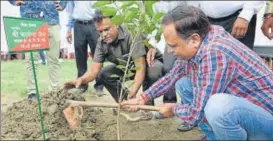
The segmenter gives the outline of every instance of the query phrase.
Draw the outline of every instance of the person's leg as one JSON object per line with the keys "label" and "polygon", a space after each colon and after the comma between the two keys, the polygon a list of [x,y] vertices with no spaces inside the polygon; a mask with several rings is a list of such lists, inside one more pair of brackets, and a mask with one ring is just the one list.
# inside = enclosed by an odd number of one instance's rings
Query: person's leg
{"label": "person's leg", "polygon": [[[84,74],[87,70],[87,35],[85,31],[88,25],[83,25],[76,22],[75,21],[74,30],[74,40],[75,54],[76,64],[78,72],[78,77],[80,77],[84,75]],[[83,85],[78,88],[82,91],[79,93],[83,93],[88,89],[88,85]]]}
{"label": "person's leg", "polygon": [[43,50],[40,50],[39,53],[40,57],[42,62],[41,62],[44,66],[46,64],[45,55]]}
{"label": "person's leg", "polygon": [[[88,45],[89,45],[92,57],[94,57],[96,47],[98,38],[99,38],[99,35],[96,28],[94,23],[89,25],[88,24],[88,28],[86,30]],[[96,94],[100,96],[104,94],[103,91],[103,85],[97,81],[97,77],[96,80],[96,81],[94,85],[95,91],[96,89]]]}
{"label": "person's leg", "polygon": [[[36,95],[36,91],[34,78],[32,65],[30,52],[26,52],[28,53],[25,53],[26,69],[26,75],[27,85],[27,89],[28,99],[30,99],[31,100],[37,98],[35,97]],[[33,51],[34,62],[38,60],[39,56],[38,53],[34,52]],[[37,64],[34,63],[34,65],[36,73],[37,73]]]}
{"label": "person's leg", "polygon": [[217,140],[273,140],[273,115],[264,109],[243,98],[238,97],[228,94],[224,94],[215,94],[210,97],[205,107],[205,115],[207,120],[209,124],[212,128],[215,136]]}
{"label": "person's leg", "polygon": [[186,104],[191,104],[193,99],[193,97],[192,82],[185,76],[184,76],[176,82],[175,87],[177,95],[180,97],[181,101],[181,103]]}
{"label": "person's leg", "polygon": [[[123,76],[123,71],[117,68],[115,64],[110,64],[104,67],[103,67],[98,77],[97,78],[99,79],[97,79],[99,83],[103,84],[115,100],[117,102],[119,101],[119,97],[121,88],[121,85],[120,78],[110,77],[114,74],[118,75],[119,76]],[[123,99],[126,99],[128,94],[128,90],[127,92],[123,91]]]}
{"label": "person's leg", "polygon": [[[182,104],[186,104],[190,105],[192,103],[193,97],[193,93],[192,82],[185,76],[184,75],[181,79],[176,82],[175,86],[177,97],[178,95],[177,99],[180,99]],[[193,125],[183,121],[182,122],[177,129],[180,131],[188,131],[192,129],[192,128],[196,126],[197,125]]]}
{"label": "person's leg", "polygon": [[[143,85],[143,91],[147,90],[150,87],[160,78],[162,77],[163,73],[163,67],[164,69],[163,63],[156,59],[154,61],[154,65],[153,67],[149,67],[147,64],[146,68],[146,72],[145,79]],[[151,101],[146,104],[148,105],[154,105],[154,101]]]}
{"label": "person's leg", "polygon": [[52,90],[59,90],[60,88],[60,75],[61,67],[59,61],[60,43],[60,25],[50,25],[49,28],[49,32],[50,48],[47,52],[47,59],[49,78],[50,84],[49,89]]}

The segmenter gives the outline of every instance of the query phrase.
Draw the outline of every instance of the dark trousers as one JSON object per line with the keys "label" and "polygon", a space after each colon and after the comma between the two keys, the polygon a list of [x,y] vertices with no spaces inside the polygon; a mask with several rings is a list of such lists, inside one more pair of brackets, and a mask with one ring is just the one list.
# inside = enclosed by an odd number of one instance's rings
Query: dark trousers
{"label": "dark trousers", "polygon": [[[103,67],[98,77],[98,82],[104,85],[109,92],[115,100],[117,103],[119,100],[119,95],[121,90],[123,90],[124,98],[127,98],[128,92],[128,90],[122,89],[121,88],[121,80],[124,74],[125,73],[121,70],[117,68],[115,64],[112,63],[108,65],[104,67]],[[149,67],[147,66],[146,70],[146,74],[143,86],[143,91],[147,90],[147,89],[163,75],[163,67],[164,67],[162,62],[158,60],[155,60],[155,66],[153,67]],[[120,76],[119,78],[113,77],[110,76],[114,74]],[[152,101],[147,104],[149,105],[154,105],[154,102]],[[131,77],[132,80],[135,77]]]}
{"label": "dark trousers", "polygon": [[[89,24],[82,24],[75,22],[74,27],[74,42],[75,50],[76,62],[78,73],[78,77],[81,77],[87,70],[88,49],[88,45],[89,45],[91,52],[92,56],[94,56],[96,46],[99,35],[95,26],[94,22]],[[102,87],[99,83],[95,83],[95,88],[100,87]],[[89,86],[87,85],[83,86],[85,87]]]}
{"label": "dark trousers", "polygon": [[[249,23],[247,32],[246,33],[244,37],[239,39],[238,40],[247,46],[251,49],[253,49],[254,43],[255,38],[256,24],[257,15],[254,15]],[[240,11],[237,11],[237,12],[227,17],[217,19],[208,17],[211,24],[217,25],[221,25],[224,29],[230,33],[232,32],[232,29],[233,25],[237,18],[240,13]]]}
{"label": "dark trousers", "polygon": [[[165,50],[163,56],[164,67],[163,74],[163,75],[167,73],[171,70],[176,59],[176,58],[173,54],[169,53],[167,49],[168,48],[166,45]],[[175,87],[172,88],[165,93],[163,97],[163,103],[176,103],[177,99],[176,96]]]}

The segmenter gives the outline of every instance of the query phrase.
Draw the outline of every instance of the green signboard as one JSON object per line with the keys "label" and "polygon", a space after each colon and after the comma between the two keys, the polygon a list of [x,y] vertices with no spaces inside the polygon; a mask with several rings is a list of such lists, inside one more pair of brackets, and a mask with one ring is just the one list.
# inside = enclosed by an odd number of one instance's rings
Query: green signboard
{"label": "green signboard", "polygon": [[3,17],[4,23],[4,28],[5,30],[8,47],[9,52],[22,52],[35,50],[48,49],[49,47],[49,39],[48,26],[44,20],[33,19],[23,18],[7,17]]}

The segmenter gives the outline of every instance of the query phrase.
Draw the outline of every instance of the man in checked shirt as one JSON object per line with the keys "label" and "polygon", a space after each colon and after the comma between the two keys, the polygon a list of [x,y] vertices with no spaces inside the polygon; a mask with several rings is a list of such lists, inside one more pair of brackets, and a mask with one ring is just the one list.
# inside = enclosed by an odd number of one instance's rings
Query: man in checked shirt
{"label": "man in checked shirt", "polygon": [[177,59],[172,70],[147,90],[143,92],[140,96],[122,103],[122,107],[131,111],[136,111],[137,109],[130,105],[143,105],[145,102],[158,97],[174,85],[182,99],[182,104],[171,104],[166,103],[161,107],[159,112],[167,117],[177,116],[182,120],[191,124],[197,124],[201,129],[209,140],[233,140],[260,139],[273,140],[273,73],[258,55],[231,35],[221,27],[210,25],[207,17],[200,9],[189,6],[179,6],[166,14],[162,22],[165,40],[168,45],[168,51],[176,55]]}

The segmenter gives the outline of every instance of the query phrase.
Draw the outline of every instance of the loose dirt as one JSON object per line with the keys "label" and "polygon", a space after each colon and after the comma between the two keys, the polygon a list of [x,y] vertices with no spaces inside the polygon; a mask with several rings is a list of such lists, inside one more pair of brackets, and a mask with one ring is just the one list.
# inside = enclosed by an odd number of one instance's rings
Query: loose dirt
{"label": "loose dirt", "polygon": [[[62,110],[66,107],[65,102],[66,99],[84,101],[87,99],[82,95],[67,93],[66,95],[61,91],[53,92],[41,96],[41,101],[47,138],[49,140],[117,140],[116,123],[117,116],[113,115],[112,109],[106,109],[85,107],[83,117],[81,121],[81,127],[73,130],[69,128],[69,126],[63,115]],[[10,139],[14,140],[18,139],[31,140],[42,140],[41,128],[37,102],[34,102],[25,99],[14,103],[2,114],[1,123],[1,140]],[[168,119],[133,122],[127,121],[124,117],[120,117],[120,122],[121,138],[125,140],[133,140],[137,139],[142,140],[196,140],[202,135],[198,129],[196,128],[188,132],[180,132],[176,130],[180,122],[178,119],[174,118]],[[109,101],[109,95],[101,97],[97,97],[93,95],[91,98],[92,100]],[[86,94],[90,97],[90,94]]]}

